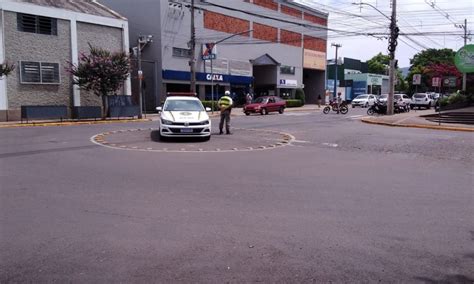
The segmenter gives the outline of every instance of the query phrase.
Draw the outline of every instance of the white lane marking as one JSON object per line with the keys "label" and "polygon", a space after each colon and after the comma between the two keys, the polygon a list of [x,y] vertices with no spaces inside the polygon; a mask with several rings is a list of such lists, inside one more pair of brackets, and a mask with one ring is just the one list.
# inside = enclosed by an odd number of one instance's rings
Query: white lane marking
{"label": "white lane marking", "polygon": [[332,143],[322,143],[322,145],[328,146],[331,147],[335,147],[333,148],[338,147],[338,144]]}
{"label": "white lane marking", "polygon": [[307,112],[303,112],[299,113],[293,112],[288,112],[283,114],[286,116],[304,116],[312,114],[313,113]]}

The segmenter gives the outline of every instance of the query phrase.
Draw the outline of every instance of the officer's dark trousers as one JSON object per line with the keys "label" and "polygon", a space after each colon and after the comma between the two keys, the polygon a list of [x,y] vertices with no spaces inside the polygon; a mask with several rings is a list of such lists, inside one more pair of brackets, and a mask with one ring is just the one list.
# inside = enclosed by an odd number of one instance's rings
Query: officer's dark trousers
{"label": "officer's dark trousers", "polygon": [[222,112],[221,112],[220,116],[220,120],[219,127],[220,132],[224,131],[223,130],[224,120],[225,122],[226,132],[229,133],[230,131],[230,110],[226,110]]}

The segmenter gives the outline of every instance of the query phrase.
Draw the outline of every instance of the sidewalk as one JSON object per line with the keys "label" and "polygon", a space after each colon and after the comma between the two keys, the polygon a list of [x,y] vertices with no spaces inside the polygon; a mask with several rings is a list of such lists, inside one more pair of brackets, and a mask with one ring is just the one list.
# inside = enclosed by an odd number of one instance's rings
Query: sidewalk
{"label": "sidewalk", "polygon": [[[384,115],[382,116],[375,116],[362,118],[361,121],[366,123],[396,127],[404,127],[421,128],[442,130],[461,131],[474,132],[474,125],[461,124],[441,123],[441,125],[437,122],[429,121],[422,116],[438,113],[433,110],[418,111],[420,110],[413,110],[407,113],[396,114],[391,116]],[[466,108],[446,111],[447,112],[470,112],[474,113],[474,107],[470,107]]]}

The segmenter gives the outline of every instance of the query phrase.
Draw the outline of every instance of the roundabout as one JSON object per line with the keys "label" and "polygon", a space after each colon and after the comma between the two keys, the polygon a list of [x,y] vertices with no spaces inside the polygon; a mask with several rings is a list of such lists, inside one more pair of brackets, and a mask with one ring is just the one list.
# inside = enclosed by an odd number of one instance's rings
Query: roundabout
{"label": "roundabout", "polygon": [[209,141],[205,141],[195,138],[168,139],[164,141],[159,140],[159,130],[155,128],[138,128],[136,129],[130,129],[105,132],[95,135],[90,140],[94,143],[109,148],[123,150],[129,150],[155,152],[185,152],[189,153],[198,152],[234,152],[268,150],[283,147],[288,145],[296,139],[291,134],[269,130],[255,129],[233,128],[233,135],[219,135],[214,133]]}

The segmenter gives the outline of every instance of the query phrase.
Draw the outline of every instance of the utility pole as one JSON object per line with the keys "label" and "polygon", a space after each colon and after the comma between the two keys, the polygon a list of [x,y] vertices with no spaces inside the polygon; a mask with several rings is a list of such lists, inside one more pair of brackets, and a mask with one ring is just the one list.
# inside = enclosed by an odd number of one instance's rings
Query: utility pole
{"label": "utility pole", "polygon": [[191,54],[191,58],[189,63],[190,65],[190,71],[191,75],[190,82],[190,92],[192,93],[196,93],[196,76],[195,65],[196,61],[195,54],[195,43],[196,45],[195,38],[195,33],[194,12],[194,0],[191,0],[191,38],[190,42]]}
{"label": "utility pole", "polygon": [[388,49],[390,53],[390,62],[389,85],[389,94],[387,100],[387,115],[393,115],[394,111],[394,98],[395,76],[396,71],[395,68],[395,53],[397,44],[397,40],[399,33],[399,28],[397,27],[396,14],[396,0],[392,0],[392,12],[390,28],[390,34],[389,45]]}
{"label": "utility pole", "polygon": [[[467,24],[467,19],[465,19],[463,28],[464,30],[464,48],[467,44],[468,35]],[[463,73],[463,78],[462,89],[465,93],[466,89],[467,73]]]}
{"label": "utility pole", "polygon": [[139,35],[137,41],[137,48],[136,46],[138,69],[138,86],[139,102],[140,110],[138,116],[139,119],[141,119],[143,115],[143,98],[142,89],[144,76],[143,75],[142,65],[141,58],[141,54],[142,48],[143,48],[148,44],[153,42],[153,36],[151,35]]}
{"label": "utility pole", "polygon": [[141,39],[140,41],[141,36],[139,36],[138,43],[137,53],[138,69],[138,91],[139,101],[139,105],[140,111],[139,109],[138,119],[142,119],[143,108],[142,105],[143,105],[142,100],[142,89],[143,75],[141,59]]}
{"label": "utility pole", "polygon": [[342,47],[342,45],[341,44],[337,44],[333,43],[330,45],[336,47],[335,54],[335,72],[334,91],[334,95],[333,93],[334,98],[337,98],[337,88],[338,70],[338,48]]}

